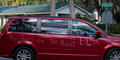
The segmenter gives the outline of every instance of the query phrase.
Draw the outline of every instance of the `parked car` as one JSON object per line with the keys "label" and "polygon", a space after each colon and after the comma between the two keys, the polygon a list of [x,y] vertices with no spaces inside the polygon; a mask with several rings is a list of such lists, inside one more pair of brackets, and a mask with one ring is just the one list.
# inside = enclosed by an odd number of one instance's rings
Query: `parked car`
{"label": "parked car", "polygon": [[39,60],[37,59],[44,60],[119,60],[120,58],[120,38],[111,36],[108,35],[97,27],[90,23],[80,19],[67,18],[51,17],[11,17],[6,24],[3,29],[0,35],[0,56],[7,57],[12,57],[16,60]]}

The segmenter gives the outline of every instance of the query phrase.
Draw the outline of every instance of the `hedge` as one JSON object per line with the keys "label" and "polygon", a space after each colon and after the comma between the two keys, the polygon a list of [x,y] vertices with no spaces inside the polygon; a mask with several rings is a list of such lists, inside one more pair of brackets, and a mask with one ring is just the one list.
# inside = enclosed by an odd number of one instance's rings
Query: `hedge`
{"label": "hedge", "polygon": [[0,33],[3,28],[3,26],[0,26]]}
{"label": "hedge", "polygon": [[[109,24],[107,30],[108,28],[107,32],[114,34],[120,34],[120,24]],[[106,24],[98,24],[95,26],[97,26],[104,31],[106,31]]]}
{"label": "hedge", "polygon": [[81,17],[81,16],[78,12],[76,15],[76,18],[81,19],[82,19],[89,22],[94,24],[95,20],[92,20],[87,17],[88,16]]}

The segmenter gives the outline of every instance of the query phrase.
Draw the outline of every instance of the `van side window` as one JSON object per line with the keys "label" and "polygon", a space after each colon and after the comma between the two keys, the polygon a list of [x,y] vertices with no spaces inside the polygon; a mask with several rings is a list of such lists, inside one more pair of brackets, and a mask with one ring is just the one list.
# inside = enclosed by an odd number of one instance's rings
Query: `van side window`
{"label": "van side window", "polygon": [[96,29],[92,27],[88,24],[83,22],[73,21],[72,22],[72,34],[74,35],[81,36],[85,36],[94,37],[96,35],[94,35],[96,31]]}
{"label": "van side window", "polygon": [[42,20],[41,25],[41,33],[54,34],[65,34],[65,36],[68,32],[67,33],[68,29],[68,21],[66,20],[54,20],[50,19],[48,20]]}
{"label": "van side window", "polygon": [[18,19],[20,20],[15,20],[10,26],[9,31],[12,32],[24,32],[35,33],[37,29],[37,19]]}

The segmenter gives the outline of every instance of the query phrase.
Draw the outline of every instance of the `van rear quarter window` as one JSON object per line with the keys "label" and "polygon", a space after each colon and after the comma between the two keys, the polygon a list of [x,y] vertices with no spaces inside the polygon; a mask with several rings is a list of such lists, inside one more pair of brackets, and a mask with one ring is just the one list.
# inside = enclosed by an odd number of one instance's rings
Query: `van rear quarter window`
{"label": "van rear quarter window", "polygon": [[17,20],[13,21],[11,25],[10,26],[9,31],[12,32],[29,32],[33,33],[38,31],[36,31],[37,29],[37,19],[19,19],[21,20]]}

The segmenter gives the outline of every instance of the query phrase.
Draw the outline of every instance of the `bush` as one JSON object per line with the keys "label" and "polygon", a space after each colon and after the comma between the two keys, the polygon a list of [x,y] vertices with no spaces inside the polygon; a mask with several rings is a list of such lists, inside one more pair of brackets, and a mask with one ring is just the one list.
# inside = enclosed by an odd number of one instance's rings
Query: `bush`
{"label": "bush", "polygon": [[89,19],[90,18],[83,16],[85,17],[81,17],[81,16],[78,12],[76,15],[76,18],[81,19],[87,21],[91,23],[94,23],[96,21]]}
{"label": "bush", "polygon": [[3,26],[0,26],[0,33],[3,28]]}
{"label": "bush", "polygon": [[120,24],[111,24],[109,29],[110,31],[108,32],[111,32],[115,34],[120,34]]}
{"label": "bush", "polygon": [[[120,34],[120,24],[110,24],[109,23],[107,32],[114,34]],[[98,24],[95,26],[97,26],[104,31],[107,31],[105,30],[106,28],[106,24]]]}

